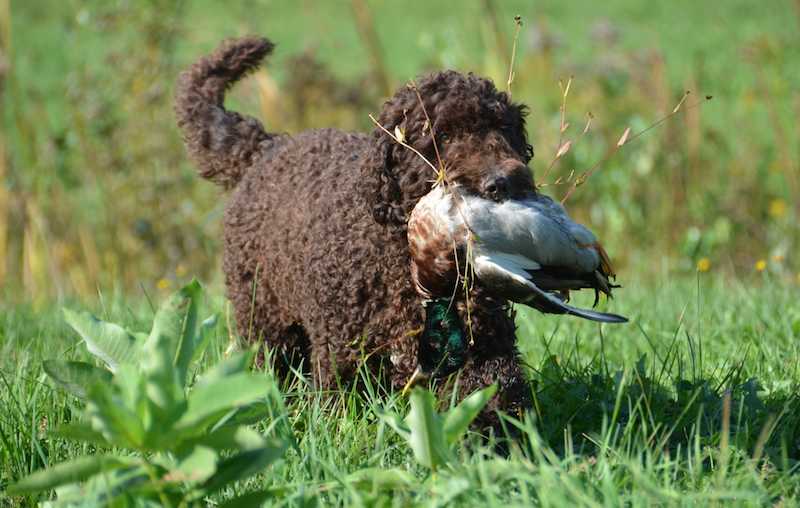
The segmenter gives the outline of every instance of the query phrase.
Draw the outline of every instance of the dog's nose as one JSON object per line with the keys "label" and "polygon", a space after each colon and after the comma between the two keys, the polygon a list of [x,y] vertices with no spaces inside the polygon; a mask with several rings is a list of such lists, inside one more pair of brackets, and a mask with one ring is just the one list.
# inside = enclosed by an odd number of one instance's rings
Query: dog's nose
{"label": "dog's nose", "polygon": [[498,202],[505,200],[509,197],[509,193],[510,185],[507,177],[496,175],[488,178],[485,182],[483,191],[486,196],[491,199]]}

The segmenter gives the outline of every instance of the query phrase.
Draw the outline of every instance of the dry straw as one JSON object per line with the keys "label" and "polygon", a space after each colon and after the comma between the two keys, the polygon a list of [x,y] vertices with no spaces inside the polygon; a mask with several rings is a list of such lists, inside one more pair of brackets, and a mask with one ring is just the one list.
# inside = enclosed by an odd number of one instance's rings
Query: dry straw
{"label": "dry straw", "polygon": [[[680,112],[693,109],[712,99],[712,95],[707,95],[692,103],[685,105],[692,91],[686,91],[671,111],[648,126],[632,135],[630,127],[625,128],[615,144],[608,147],[604,156],[591,165],[588,169],[575,176],[576,172],[573,168],[566,177],[559,177],[551,184],[543,183],[539,186],[571,184],[561,200],[563,206],[577,188],[585,183],[600,167],[614,156],[624,146],[632,142],[651,130],[659,126]],[[581,133],[573,140],[563,140],[564,133],[568,130],[570,125],[565,118],[566,114],[567,98],[573,80],[571,76],[565,85],[559,80],[562,97],[558,145],[553,158],[544,173],[545,178],[556,164],[589,131],[594,117],[591,112],[587,112],[587,121]]]}

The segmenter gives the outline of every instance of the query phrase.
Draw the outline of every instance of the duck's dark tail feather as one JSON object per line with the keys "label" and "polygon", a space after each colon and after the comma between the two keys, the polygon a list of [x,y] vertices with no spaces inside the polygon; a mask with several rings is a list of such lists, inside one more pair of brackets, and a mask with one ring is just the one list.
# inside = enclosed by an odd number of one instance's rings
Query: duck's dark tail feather
{"label": "duck's dark tail feather", "polygon": [[263,148],[263,144],[274,136],[266,132],[262,124],[254,118],[225,110],[223,105],[225,92],[237,81],[256,68],[265,57],[272,52],[274,46],[267,38],[247,37],[224,42],[212,55],[201,59],[180,75],[176,91],[175,112],[189,155],[199,169],[200,175],[226,188],[231,188],[238,182]]}
{"label": "duck's dark tail feather", "polygon": [[625,323],[629,321],[626,317],[614,314],[578,308],[567,304],[557,297],[549,292],[543,290],[534,283],[529,281],[527,285],[531,290],[532,294],[529,300],[523,303],[533,307],[542,312],[557,314],[567,314],[598,322],[613,323]]}

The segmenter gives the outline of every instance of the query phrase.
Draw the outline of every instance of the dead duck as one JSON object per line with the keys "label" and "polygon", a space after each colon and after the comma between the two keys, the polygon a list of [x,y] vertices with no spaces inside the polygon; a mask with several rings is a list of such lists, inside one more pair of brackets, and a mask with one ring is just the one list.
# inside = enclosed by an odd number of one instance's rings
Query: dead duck
{"label": "dead duck", "polygon": [[569,291],[587,288],[596,291],[595,305],[600,292],[610,297],[614,285],[609,281],[615,277],[608,255],[592,233],[585,227],[570,218],[561,204],[538,192],[521,199],[510,199],[498,202],[460,191],[458,187],[439,184],[419,200],[411,214],[408,225],[408,237],[412,266],[412,276],[418,291],[427,301],[452,297],[462,274],[471,271],[482,285],[498,296],[535,308],[544,313],[567,314],[604,323],[624,323],[628,320],[620,315],[579,308],[567,304]]}

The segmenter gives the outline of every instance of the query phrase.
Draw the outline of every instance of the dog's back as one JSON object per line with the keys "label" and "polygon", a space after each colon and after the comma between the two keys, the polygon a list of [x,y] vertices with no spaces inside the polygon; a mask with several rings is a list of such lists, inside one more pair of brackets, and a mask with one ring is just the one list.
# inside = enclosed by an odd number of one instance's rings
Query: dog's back
{"label": "dog's back", "polygon": [[[368,135],[329,129],[310,130],[293,136],[268,133],[258,120],[224,109],[224,93],[233,83],[255,69],[274,47],[267,39],[247,38],[226,43],[210,56],[202,59],[180,76],[176,98],[176,114],[189,154],[199,169],[200,175],[232,191],[225,212],[225,244],[223,260],[227,291],[235,309],[239,334],[251,340],[265,340],[275,352],[289,360],[282,365],[298,365],[301,360],[313,368],[316,379],[326,385],[333,382],[337,373],[346,376],[359,364],[360,356],[421,320],[413,289],[407,281],[408,257],[404,238],[393,237],[375,222],[364,194],[361,168],[366,164],[372,143]],[[403,306],[389,301],[399,294],[404,300]],[[363,337],[366,341],[352,346]]]}

